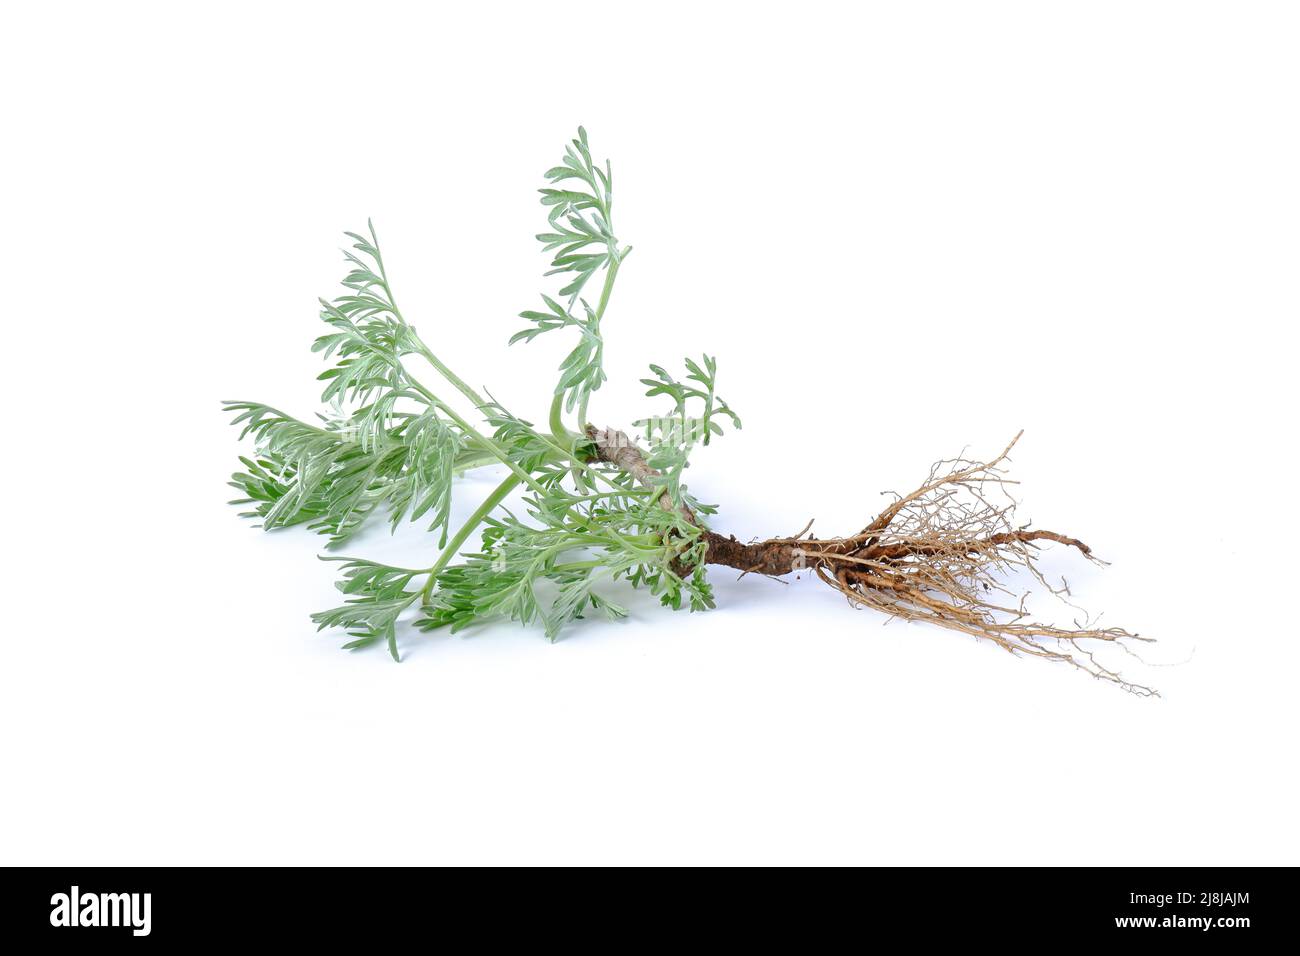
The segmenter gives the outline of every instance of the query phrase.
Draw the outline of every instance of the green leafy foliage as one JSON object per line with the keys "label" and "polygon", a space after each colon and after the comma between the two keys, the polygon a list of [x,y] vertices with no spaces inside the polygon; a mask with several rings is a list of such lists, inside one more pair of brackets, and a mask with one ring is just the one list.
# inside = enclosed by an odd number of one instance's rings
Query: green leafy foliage
{"label": "green leafy foliage", "polygon": [[[548,219],[549,231],[536,235],[545,251],[554,253],[547,275],[563,275],[566,284],[558,292],[559,297],[568,299],[567,307],[544,293],[545,310],[526,310],[519,315],[533,324],[514,335],[509,342],[529,341],[546,332],[573,326],[579,333],[579,341],[560,366],[560,378],[555,389],[567,412],[579,407],[581,418],[591,395],[606,379],[603,369],[603,340],[599,326],[621,261],[631,252],[631,246],[621,249],[612,225],[612,170],[607,160],[603,168],[593,164],[585,129],[579,128],[579,136],[570,142],[561,163],[544,174],[553,186],[541,189],[543,205],[549,208]],[[593,307],[579,297],[591,278],[603,271],[605,281],[598,304]]]}
{"label": "green leafy foliage", "polygon": [[[701,517],[715,510],[690,498],[680,477],[695,443],[721,433],[720,417],[740,421],[715,392],[716,362],[687,360],[687,375],[680,383],[655,366],[650,395],[670,397],[672,429],[655,437],[650,462],[664,471],[660,485],[643,486],[611,464],[595,459],[595,448],[583,432],[589,398],[604,383],[602,321],[620,265],[629,252],[612,232],[612,168],[594,163],[585,131],[580,128],[540,193],[549,229],[537,237],[551,257],[548,274],[563,277],[557,295],[542,295],[543,309],[520,313],[531,324],[510,339],[513,344],[565,327],[575,329],[579,341],[561,364],[547,429],[541,429],[463,383],[419,336],[398,308],[373,226],[364,233],[349,233],[343,296],[321,301],[320,317],[329,329],[312,346],[329,365],[320,376],[327,413],[315,425],[255,401],[226,402],[226,409],[256,447],[232,478],[243,512],[269,530],[303,524],[329,537],[331,548],[351,538],[376,515],[384,512],[392,529],[407,521],[427,521],[438,542],[429,567],[399,568],[358,558],[326,558],[341,563],[342,605],[312,615],[319,628],[344,629],[351,650],[381,643],[397,659],[399,626],[407,615],[417,630],[460,629],[493,619],[540,625],[552,640],[570,623],[594,615],[614,620],[628,614],[606,591],[623,585],[648,589],[667,607],[701,610],[714,606],[704,569]],[[492,464],[506,470],[499,486],[459,526],[450,520],[457,476]],[[435,389],[415,376],[405,360],[414,354],[426,360],[442,376]],[[664,488],[698,516],[695,524],[659,501]],[[455,410],[450,399],[469,402],[482,422],[477,427]],[[595,306],[581,295],[596,276],[603,277]],[[576,430],[563,419],[577,408]]]}
{"label": "green leafy foliage", "polygon": [[311,615],[319,629],[334,627],[344,628],[353,639],[343,646],[347,649],[355,649],[382,641],[386,643],[393,658],[397,660],[396,620],[420,593],[406,590],[421,571],[390,567],[359,559],[343,559],[342,577],[335,586],[349,598],[341,606]]}
{"label": "green leafy foliage", "polygon": [[332,545],[348,539],[386,495],[393,477],[401,472],[405,449],[391,446],[366,446],[338,431],[307,425],[270,407],[250,402],[226,402],[226,410],[237,413],[234,421],[245,425],[243,433],[256,436],[259,460],[242,459],[249,471],[234,474],[231,483],[247,495],[233,503],[254,505],[253,512],[267,529],[306,523],[313,529],[331,536]]}
{"label": "green leafy foliage", "polygon": [[576,299],[592,276],[599,270],[610,267],[621,259],[612,225],[612,171],[607,161],[603,170],[593,164],[585,129],[579,127],[578,136],[567,145],[562,163],[548,170],[544,175],[553,185],[576,181],[572,188],[541,188],[542,204],[551,208],[547,219],[551,230],[536,237],[546,251],[555,253],[547,275],[559,274],[568,277],[568,284],[560,290],[560,296]]}
{"label": "green leafy foliage", "polygon": [[687,375],[680,382],[659,365],[649,365],[654,377],[640,380],[648,387],[647,397],[667,396],[673,403],[668,413],[634,422],[637,427],[643,429],[650,444],[647,462],[661,474],[659,480],[676,504],[703,513],[713,513],[714,509],[690,497],[683,482],[683,473],[689,466],[690,457],[696,444],[708,445],[712,438],[724,434],[720,419],[729,419],[735,428],[741,428],[740,419],[725,401],[716,394],[717,362],[706,354],[700,363],[686,358]]}
{"label": "green leafy foliage", "polygon": [[405,468],[401,480],[394,483],[389,502],[391,523],[394,529],[407,517],[415,521],[428,514],[431,518],[430,530],[441,529],[440,548],[446,544],[452,497],[452,486],[465,441],[449,423],[430,410],[421,415],[409,417],[393,430],[392,437],[401,441],[405,449],[403,461]]}
{"label": "green leafy foliage", "polygon": [[[724,433],[719,418],[728,418],[736,429],[741,429],[741,421],[725,401],[715,394],[717,367],[716,359],[704,354],[701,365],[690,358],[685,359],[687,371],[684,381],[678,381],[663,368],[653,364],[648,366],[655,377],[642,379],[642,383],[650,387],[646,393],[647,397],[668,396],[673,402],[672,410],[667,416],[636,421],[637,426],[647,428],[649,440],[689,446],[699,442],[707,446],[713,436]],[[689,415],[688,408],[692,402],[699,402],[701,412],[696,416]]]}

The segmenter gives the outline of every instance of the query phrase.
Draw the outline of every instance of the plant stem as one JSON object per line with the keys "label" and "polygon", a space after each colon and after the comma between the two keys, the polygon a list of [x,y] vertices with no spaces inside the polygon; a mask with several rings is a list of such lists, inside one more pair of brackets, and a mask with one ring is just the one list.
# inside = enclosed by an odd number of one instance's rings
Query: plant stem
{"label": "plant stem", "polygon": [[419,341],[420,354],[452,385],[474,404],[476,408],[481,408],[488,403],[472,388],[456,375],[442,362],[436,356],[423,342]]}
{"label": "plant stem", "polygon": [[[605,312],[615,283],[622,258],[615,249],[611,248],[603,286],[594,315],[597,326]],[[557,392],[553,400],[550,413],[549,423],[552,434],[563,447],[570,448],[574,439],[582,436],[569,431],[563,421],[563,392]],[[578,429],[585,429],[589,396],[585,394],[578,404]],[[631,247],[623,252],[625,256]]]}
{"label": "plant stem", "polygon": [[[595,313],[597,324],[602,319],[608,304],[621,261],[616,249],[611,248],[610,255],[610,261],[602,291]],[[584,429],[587,424],[587,413],[589,394],[585,392],[579,403],[577,424],[579,429]]]}
{"label": "plant stem", "polygon": [[451,408],[430,393],[430,399],[457,425],[486,451],[490,453],[499,461],[504,464],[521,480],[538,493],[545,494],[545,489],[504,452],[497,443],[483,435]]}
{"label": "plant stem", "polygon": [[610,261],[602,291],[595,314],[598,320],[602,318],[608,303],[621,261],[621,257],[615,252],[611,251]]}
{"label": "plant stem", "polygon": [[469,536],[483,521],[520,482],[519,478],[512,474],[504,479],[501,483],[480,505],[461,527],[448,543],[433,566],[429,570],[429,577],[421,593],[421,602],[427,605],[438,575],[457,552]]}
{"label": "plant stem", "polygon": [[457,456],[453,468],[458,475],[480,467],[498,463],[498,458],[491,452],[470,449]]}
{"label": "plant stem", "polygon": [[570,447],[573,438],[563,421],[563,392],[558,392],[553,396],[549,417],[549,425],[552,435],[559,446],[566,449]]}

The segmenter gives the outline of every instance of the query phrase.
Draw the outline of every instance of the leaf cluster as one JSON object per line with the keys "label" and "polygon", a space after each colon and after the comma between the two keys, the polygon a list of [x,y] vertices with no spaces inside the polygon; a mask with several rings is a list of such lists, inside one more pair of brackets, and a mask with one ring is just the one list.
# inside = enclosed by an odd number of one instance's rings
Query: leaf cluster
{"label": "leaf cluster", "polygon": [[[406,321],[396,302],[375,231],[347,234],[345,293],[319,306],[327,330],[312,347],[328,364],[319,377],[328,413],[309,423],[258,401],[227,401],[225,408],[255,448],[231,479],[245,513],[269,529],[303,525],[328,536],[331,548],[349,540],[378,513],[394,528],[406,520],[428,521],[438,545],[428,567],[400,568],[357,557],[326,557],[341,564],[338,586],[344,603],[312,616],[319,628],[343,628],[353,649],[382,643],[398,658],[398,628],[406,614],[419,630],[452,629],[496,619],[540,625],[553,640],[567,624],[593,614],[619,619],[628,612],[604,592],[618,582],[648,589],[667,607],[701,610],[714,605],[703,567],[703,527],[661,506],[661,487],[644,487],[611,464],[594,459],[583,431],[588,400],[604,381],[601,323],[620,264],[628,253],[612,231],[612,168],[593,162],[585,130],[580,129],[541,191],[549,229],[537,237],[551,257],[549,275],[560,275],[565,283],[556,295],[542,295],[543,309],[521,313],[530,324],[511,343],[569,327],[579,340],[562,364],[547,429],[538,427],[459,379]],[[671,496],[704,516],[714,510],[691,499],[679,478],[695,442],[722,433],[718,418],[739,419],[715,393],[716,363],[706,355],[702,364],[689,360],[682,382],[653,365],[650,395],[671,398],[674,435],[651,449]],[[469,470],[494,465],[504,472],[500,484],[463,523],[452,521],[455,480]],[[442,376],[435,388],[416,377],[406,359],[414,355],[425,359]],[[480,425],[462,416],[448,400],[456,396],[472,405]],[[595,277],[602,276],[601,294],[593,306],[581,295]],[[563,418],[577,407],[579,428],[571,429]]]}
{"label": "leaf cluster", "polygon": [[[580,409],[581,418],[591,395],[607,380],[603,368],[603,341],[600,324],[619,265],[631,251],[631,246],[621,249],[612,225],[612,169],[607,161],[602,168],[593,162],[585,129],[580,127],[576,138],[567,145],[562,161],[544,174],[552,185],[541,189],[542,203],[548,209],[548,230],[535,236],[546,252],[553,254],[546,276],[561,275],[565,283],[557,294],[567,305],[543,293],[544,310],[525,310],[519,315],[532,324],[511,337],[510,342],[529,341],[546,332],[572,327],[578,331],[579,341],[562,362],[555,393],[562,398],[565,411]],[[591,279],[602,272],[606,280],[599,299],[594,307],[580,296]]]}

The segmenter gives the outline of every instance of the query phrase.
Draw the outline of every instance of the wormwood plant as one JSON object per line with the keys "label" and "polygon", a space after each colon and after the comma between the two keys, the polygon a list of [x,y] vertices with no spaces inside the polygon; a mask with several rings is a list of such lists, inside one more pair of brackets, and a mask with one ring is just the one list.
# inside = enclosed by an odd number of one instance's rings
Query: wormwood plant
{"label": "wormwood plant", "polygon": [[[509,340],[513,345],[555,331],[576,341],[559,370],[545,426],[534,425],[463,381],[417,333],[398,306],[375,232],[351,233],[343,295],[319,305],[327,330],[313,345],[329,365],[320,376],[329,413],[310,423],[258,402],[230,401],[224,405],[257,448],[233,477],[240,505],[267,530],[305,524],[339,548],[374,517],[427,522],[438,543],[427,567],[396,567],[356,557],[326,557],[339,564],[343,604],[312,616],[320,628],[343,628],[353,649],[381,643],[398,659],[398,620],[408,613],[416,630],[459,629],[496,618],[541,625],[552,640],[569,623],[591,613],[621,618],[628,612],[608,596],[614,583],[651,590],[667,608],[701,610],[715,606],[705,567],[711,564],[774,577],[807,570],[857,605],[987,638],[1010,652],[1065,663],[1142,695],[1152,693],[1098,662],[1091,646],[1140,639],[1120,629],[1062,628],[1034,622],[1006,582],[1009,572],[1022,569],[1052,591],[1034,561],[1045,541],[1070,546],[1095,561],[1089,548],[1075,538],[1017,525],[1004,476],[1009,447],[986,463],[962,458],[938,462],[918,489],[896,498],[857,535],[820,540],[808,533],[747,543],[711,530],[706,519],[716,511],[693,498],[682,478],[692,453],[741,421],[716,391],[717,363],[713,357],[687,358],[680,375],[651,364],[646,395],[663,403],[658,415],[632,423],[646,432],[648,453],[623,432],[590,424],[589,401],[604,381],[602,326],[620,270],[631,251],[614,231],[611,165],[594,162],[585,130],[580,128],[540,191],[548,228],[538,235],[560,289],[520,315],[526,325]],[[458,475],[487,466],[504,467],[506,475],[464,522],[451,521],[451,491]],[[446,400],[457,394],[478,412],[474,422],[463,417]],[[439,377],[425,382],[412,372],[411,356],[425,361]],[[522,492],[522,508],[508,509],[505,500]]]}

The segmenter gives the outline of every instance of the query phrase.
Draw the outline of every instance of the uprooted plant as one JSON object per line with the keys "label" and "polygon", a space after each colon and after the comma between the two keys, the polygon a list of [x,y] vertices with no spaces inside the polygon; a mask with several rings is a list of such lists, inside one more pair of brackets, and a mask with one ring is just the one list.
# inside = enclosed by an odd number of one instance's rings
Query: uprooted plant
{"label": "uprooted plant", "polygon": [[[320,304],[327,331],[312,346],[332,365],[320,376],[331,412],[313,425],[256,402],[225,402],[257,449],[231,481],[265,529],[303,524],[330,537],[331,548],[346,542],[372,517],[385,511],[392,525],[423,518],[438,535],[438,554],[427,568],[396,567],[353,557],[339,557],[344,604],[312,616],[319,626],[344,628],[353,649],[381,642],[398,658],[398,620],[411,608],[416,629],[459,628],[495,618],[542,623],[549,637],[590,611],[615,619],[628,613],[595,586],[618,580],[653,591],[667,607],[701,610],[715,606],[705,569],[710,564],[776,577],[805,569],[858,605],[988,639],[1010,652],[1065,663],[1142,695],[1153,693],[1100,662],[1093,649],[1142,639],[1117,628],[1062,628],[1034,622],[1006,581],[1022,571],[1059,596],[1036,566],[1036,553],[1045,542],[1071,547],[1095,562],[1089,547],[1073,537],[1018,525],[1004,475],[1010,447],[986,463],[961,458],[937,463],[917,490],[898,497],[854,536],[819,540],[809,534],[744,543],[710,530],[705,518],[716,510],[695,500],[682,479],[692,451],[741,421],[716,391],[715,359],[687,360],[682,378],[651,364],[647,395],[667,400],[666,414],[633,423],[647,434],[645,453],[623,432],[589,424],[589,398],[603,384],[601,327],[621,265],[631,251],[613,231],[611,168],[594,162],[582,128],[541,191],[550,227],[537,237],[553,256],[548,275],[561,275],[564,287],[521,316],[528,324],[510,343],[569,328],[579,341],[561,365],[546,427],[535,426],[464,382],[427,346],[398,308],[375,233],[349,234],[347,294]],[[453,532],[451,497],[455,477],[485,466],[505,467],[505,478]],[[436,391],[412,374],[410,358],[424,359],[441,378]],[[476,409],[484,424],[474,425],[448,404],[448,387]],[[503,505],[511,494],[522,494],[524,519]],[[600,280],[594,304],[583,294]],[[477,531],[482,535],[477,549],[464,550]]]}

